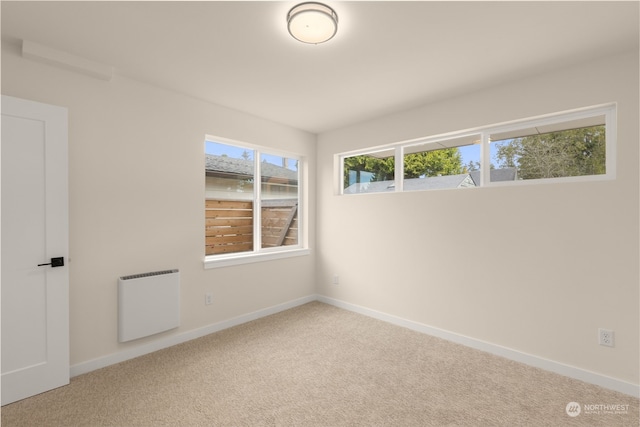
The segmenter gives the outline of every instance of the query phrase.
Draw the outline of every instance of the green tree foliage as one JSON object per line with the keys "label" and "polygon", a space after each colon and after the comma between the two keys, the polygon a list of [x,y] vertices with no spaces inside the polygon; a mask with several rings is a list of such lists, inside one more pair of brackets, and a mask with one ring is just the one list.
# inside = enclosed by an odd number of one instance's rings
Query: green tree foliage
{"label": "green tree foliage", "polygon": [[[352,183],[392,180],[394,179],[394,165],[395,161],[394,157],[379,158],[367,155],[349,157],[344,159],[344,189]],[[355,175],[350,183],[350,174]]]}
{"label": "green tree foliage", "polygon": [[463,168],[465,173],[467,173],[480,170],[480,162],[478,161],[469,160],[468,163],[465,164]]}
{"label": "green tree foliage", "polygon": [[496,141],[496,156],[499,168],[510,167],[517,167],[519,179],[533,179],[605,174],[605,126],[595,126],[585,128],[568,130],[501,141]]}
{"label": "green tree foliage", "polygon": [[410,154],[406,155],[404,159],[404,177],[407,179],[414,178],[418,178],[422,176],[430,177],[460,174],[464,172],[461,155],[457,148],[444,149]]}
{"label": "green tree foliage", "polygon": [[[417,178],[423,176],[429,177],[464,173],[461,155],[457,147],[439,150],[408,154],[404,157],[404,178]],[[378,158],[366,155],[344,158],[344,189],[355,182],[385,181],[394,179],[395,169],[395,157]],[[365,179],[363,172],[367,172]],[[353,174],[357,175],[353,180]],[[350,181],[350,173],[352,177]]]}

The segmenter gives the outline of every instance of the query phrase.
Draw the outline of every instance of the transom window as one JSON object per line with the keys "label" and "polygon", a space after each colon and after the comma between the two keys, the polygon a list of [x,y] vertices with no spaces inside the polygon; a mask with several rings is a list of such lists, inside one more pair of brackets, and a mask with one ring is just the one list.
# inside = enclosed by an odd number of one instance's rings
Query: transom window
{"label": "transom window", "polygon": [[606,175],[606,114],[591,117],[512,131],[496,132],[490,135],[491,158],[495,161],[496,167],[515,169],[519,180],[528,180],[598,175]]}
{"label": "transom window", "polygon": [[358,152],[339,155],[342,179],[341,194],[350,194],[443,189],[458,189],[497,185],[512,185],[524,182],[553,182],[575,180],[613,178],[615,163],[615,105],[607,105],[524,120],[505,125],[490,126],[471,132],[455,133]]}

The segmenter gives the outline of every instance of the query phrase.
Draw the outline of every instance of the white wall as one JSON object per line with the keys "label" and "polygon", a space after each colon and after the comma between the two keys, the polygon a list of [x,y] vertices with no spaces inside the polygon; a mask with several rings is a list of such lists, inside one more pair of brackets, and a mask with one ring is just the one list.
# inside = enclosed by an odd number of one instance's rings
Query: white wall
{"label": "white wall", "polygon": [[[72,366],[119,352],[131,352],[133,347],[147,345],[171,335],[181,334],[252,312],[315,294],[315,261],[312,255],[247,265],[207,270],[203,268],[204,246],[204,137],[208,134],[301,154],[309,159],[308,177],[310,207],[306,221],[313,226],[315,205],[314,135],[137,82],[116,74],[109,83],[20,58],[17,46],[2,44],[2,94],[63,106],[69,108],[70,204],[70,336]],[[119,276],[178,267],[181,273],[181,327],[176,330],[130,343],[119,344],[117,337],[117,280]],[[204,306],[205,292],[213,292],[214,304]],[[311,226],[309,239],[313,246],[315,228]]]}
{"label": "white wall", "polygon": [[[638,56],[636,52],[508,84],[321,135],[316,149],[314,135],[117,76],[109,83],[22,59],[15,46],[2,44],[2,94],[69,107],[70,190],[71,364],[76,365],[229,319],[316,293],[605,375],[638,385],[639,333]],[[333,194],[334,153],[613,101],[618,102],[617,180],[611,181],[339,197]],[[318,234],[317,255],[210,270],[203,270],[203,141],[205,133],[299,153],[309,158],[310,241],[313,248],[316,213]],[[182,325],[178,330],[124,345],[117,342],[117,280],[118,276],[178,267],[182,274]],[[597,346],[596,331],[599,326],[616,331],[616,348]],[[204,306],[204,293],[214,293],[214,305]],[[340,274],[340,286],[330,285],[332,274]]]}
{"label": "white wall", "polygon": [[[511,349],[638,385],[639,335],[638,141],[638,52],[631,53],[511,83],[320,135],[318,141],[318,293],[324,296]],[[341,152],[610,102],[618,102],[617,180],[607,181],[350,196],[334,195],[334,155]],[[597,345],[597,328],[615,329],[616,348],[608,348]],[[340,285],[331,285],[332,274],[339,274]]]}

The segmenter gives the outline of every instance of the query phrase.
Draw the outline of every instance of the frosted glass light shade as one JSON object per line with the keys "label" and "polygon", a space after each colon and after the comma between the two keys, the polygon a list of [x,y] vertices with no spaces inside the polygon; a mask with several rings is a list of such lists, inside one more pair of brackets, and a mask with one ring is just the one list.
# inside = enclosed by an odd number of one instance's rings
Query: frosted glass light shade
{"label": "frosted glass light shade", "polygon": [[302,42],[312,44],[317,44],[325,42],[333,38],[337,31],[338,18],[336,12],[330,7],[324,4],[315,2],[307,2],[296,5],[292,8],[287,15],[288,29],[290,34],[296,39]]}

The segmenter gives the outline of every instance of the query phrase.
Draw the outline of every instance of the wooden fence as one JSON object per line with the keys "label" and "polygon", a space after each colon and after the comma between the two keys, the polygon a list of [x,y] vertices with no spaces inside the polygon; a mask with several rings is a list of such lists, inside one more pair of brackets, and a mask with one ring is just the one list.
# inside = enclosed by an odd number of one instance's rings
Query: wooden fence
{"label": "wooden fence", "polygon": [[[251,251],[253,247],[253,202],[245,200],[210,200],[205,202],[205,251],[206,255]],[[284,199],[282,200],[266,200],[262,201],[261,217],[262,225],[261,239],[263,248],[274,247],[286,245],[294,245],[298,243],[298,229],[297,200]]]}
{"label": "wooden fence", "polygon": [[263,248],[283,246],[286,245],[294,245],[298,243],[298,222],[297,209],[298,205],[296,199],[282,199],[280,200],[263,200],[261,204],[261,224],[262,232],[261,239]]}

